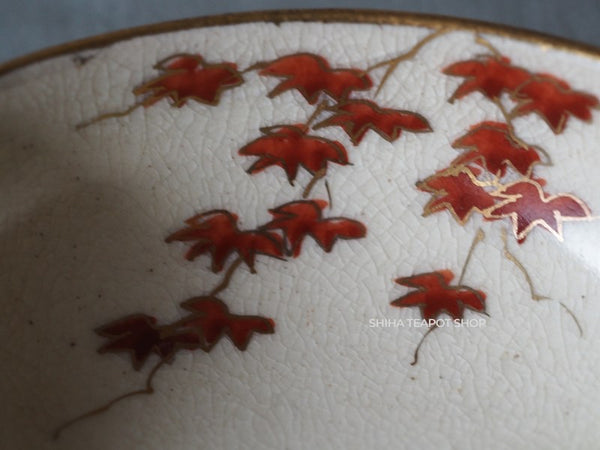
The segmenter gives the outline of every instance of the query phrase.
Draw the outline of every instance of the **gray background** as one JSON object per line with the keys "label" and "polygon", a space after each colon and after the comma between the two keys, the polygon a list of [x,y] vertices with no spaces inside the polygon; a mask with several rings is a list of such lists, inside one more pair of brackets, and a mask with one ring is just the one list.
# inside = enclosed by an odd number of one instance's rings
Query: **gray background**
{"label": "gray background", "polygon": [[498,0],[494,1],[482,0],[305,0],[169,0],[21,0],[0,0],[0,62],[5,60],[46,47],[89,36],[128,27],[184,18],[233,12],[279,9],[324,8],[349,8],[378,9],[438,14],[477,19],[541,31],[594,45],[600,46],[600,0]]}

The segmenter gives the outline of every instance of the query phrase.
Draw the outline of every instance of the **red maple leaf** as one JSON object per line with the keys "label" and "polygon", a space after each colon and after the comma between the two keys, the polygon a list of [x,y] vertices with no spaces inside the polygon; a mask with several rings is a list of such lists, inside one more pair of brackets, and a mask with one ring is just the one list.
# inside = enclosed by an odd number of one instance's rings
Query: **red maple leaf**
{"label": "red maple leaf", "polygon": [[449,270],[441,270],[428,273],[420,274],[409,277],[398,278],[394,281],[403,286],[418,289],[391,302],[391,305],[399,307],[420,307],[422,316],[426,320],[433,320],[443,313],[447,313],[454,319],[462,319],[465,308],[484,313],[486,296],[484,292],[463,285],[453,286],[448,285],[455,275]]}
{"label": "red maple leaf", "polygon": [[497,122],[483,122],[472,126],[467,134],[454,141],[452,145],[455,148],[463,148],[468,150],[454,160],[452,165],[460,165],[473,163],[477,164],[496,176],[501,177],[505,175],[508,166],[512,167],[521,174],[526,176],[530,174],[533,166],[541,160],[537,152],[532,146],[525,148],[511,137],[508,124]]}
{"label": "red maple leaf", "polygon": [[237,253],[250,268],[254,272],[254,260],[257,253],[279,258],[283,257],[283,242],[281,237],[277,234],[263,229],[259,230],[242,231],[237,228],[237,216],[225,210],[213,210],[204,213],[198,214],[186,220],[186,227],[172,234],[166,238],[166,242],[178,241],[183,242],[195,242],[186,253],[186,259],[191,260],[205,253],[210,253],[212,260],[212,271],[217,272],[222,270],[225,262],[232,253]]}
{"label": "red maple leaf", "polygon": [[258,156],[259,158],[247,171],[251,174],[259,172],[270,166],[278,166],[284,169],[291,185],[295,179],[300,165],[313,175],[319,170],[327,168],[328,162],[334,162],[341,165],[349,164],[346,150],[339,142],[308,135],[306,126],[300,125],[286,125],[264,128],[260,130],[266,135],[251,142],[239,150],[239,155],[250,156]]}
{"label": "red maple leaf", "polygon": [[99,353],[111,352],[115,353],[126,352],[131,354],[132,364],[135,370],[139,370],[152,353],[157,354],[163,361],[170,362],[178,350],[183,348],[191,350],[199,348],[202,344],[200,335],[191,330],[182,330],[175,328],[156,326],[156,318],[143,314],[135,314],[116,320],[96,329],[96,333],[110,340],[99,348]]}
{"label": "red maple leaf", "polygon": [[513,99],[519,103],[511,114],[518,116],[533,113],[537,114],[547,122],[555,134],[561,133],[564,129],[570,114],[584,121],[591,121],[591,113],[590,108],[598,108],[598,98],[589,94],[572,90],[567,82],[550,75],[541,74],[536,76],[517,90],[513,95]]}
{"label": "red maple leaf", "polygon": [[537,226],[545,228],[562,241],[562,222],[566,220],[576,220],[589,218],[591,213],[586,204],[578,198],[568,194],[554,195],[549,195],[545,193],[539,183],[531,179],[527,179],[504,186],[496,195],[506,199],[488,211],[488,216],[492,218],[510,217],[513,223],[513,232],[519,243],[523,242],[530,231]]}
{"label": "red maple leaf", "polygon": [[478,91],[487,97],[493,100],[498,99],[503,92],[510,92],[514,90],[529,79],[531,75],[528,71],[510,64],[510,59],[503,57],[499,58],[487,55],[482,58],[457,62],[443,69],[443,73],[454,76],[466,77],[466,79],[456,90],[449,100],[450,102],[463,97],[473,92]]}
{"label": "red maple leaf", "polygon": [[258,316],[238,315],[230,313],[227,305],[218,298],[207,296],[203,296],[190,299],[182,303],[182,307],[195,313],[182,321],[183,326],[197,331],[202,337],[205,347],[209,351],[223,335],[227,335],[239,350],[245,350],[253,333],[273,334],[275,325],[272,319]]}
{"label": "red maple leaf", "polygon": [[290,248],[289,253],[296,257],[300,255],[301,245],[305,236],[310,235],[326,252],[330,252],[337,239],[354,239],[364,237],[366,233],[366,227],[358,221],[340,217],[328,218],[322,218],[322,210],[327,206],[327,202],[320,200],[301,200],[287,203],[269,211],[274,217],[272,221],[265,225],[264,229],[281,229],[289,244]]}
{"label": "red maple leaf", "polygon": [[318,55],[307,53],[301,53],[282,57],[268,64],[260,71],[260,75],[286,78],[269,93],[269,97],[274,97],[288,90],[297,89],[310,104],[316,104],[322,91],[337,101],[347,97],[352,91],[369,89],[372,85],[372,81],[366,72],[356,69],[332,69],[326,59]]}
{"label": "red maple leaf", "polygon": [[323,127],[334,126],[341,126],[351,139],[354,145],[358,145],[369,129],[373,130],[385,139],[391,142],[399,138],[403,130],[414,132],[427,132],[432,130],[426,119],[420,115],[412,112],[393,109],[380,108],[377,104],[368,100],[347,100],[336,105],[333,109],[334,114],[314,127],[315,129]]}
{"label": "red maple leaf", "polygon": [[486,184],[478,181],[473,172],[474,168],[463,167],[453,167],[439,172],[422,181],[417,182],[416,186],[419,190],[430,193],[433,197],[424,208],[424,216],[447,209],[459,223],[464,224],[468,219],[473,211],[483,213],[496,203],[496,198],[484,189]]}
{"label": "red maple leaf", "polygon": [[146,108],[164,98],[169,98],[174,106],[181,107],[189,100],[194,100],[204,104],[217,105],[224,90],[230,89],[243,83],[243,79],[234,63],[225,62],[216,64],[206,63],[201,55],[185,54],[177,54],[160,62],[154,67],[162,73],[132,91],[137,96],[144,96],[143,104]]}

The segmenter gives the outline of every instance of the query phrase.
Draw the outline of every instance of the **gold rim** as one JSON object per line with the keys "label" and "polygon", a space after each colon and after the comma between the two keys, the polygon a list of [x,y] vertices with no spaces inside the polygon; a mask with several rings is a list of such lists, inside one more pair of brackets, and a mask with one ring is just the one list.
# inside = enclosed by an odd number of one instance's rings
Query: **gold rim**
{"label": "gold rim", "polygon": [[591,57],[600,58],[600,48],[590,45],[538,32],[480,21],[463,19],[445,16],[371,10],[350,10],[328,9],[314,10],[299,10],[265,11],[228,14],[179,20],[131,28],[99,35],[44,49],[0,64],[0,76],[28,65],[61,55],[102,47],[121,41],[137,37],[198,28],[258,22],[280,23],[297,21],[304,22],[324,22],[359,23],[385,25],[406,25],[430,27],[443,25],[469,31],[495,34],[578,53]]}

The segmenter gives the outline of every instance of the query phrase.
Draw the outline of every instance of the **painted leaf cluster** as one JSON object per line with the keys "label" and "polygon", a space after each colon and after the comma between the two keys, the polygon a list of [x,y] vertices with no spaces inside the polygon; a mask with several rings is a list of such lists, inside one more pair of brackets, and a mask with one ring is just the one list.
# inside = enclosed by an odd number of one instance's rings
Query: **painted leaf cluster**
{"label": "painted leaf cluster", "polygon": [[272,319],[256,316],[232,315],[225,304],[215,297],[192,298],[181,305],[193,313],[171,324],[157,325],[156,318],[143,314],[130,315],[97,328],[96,333],[108,340],[97,350],[101,353],[129,353],[134,370],[140,370],[150,355],[155,354],[163,361],[170,363],[180,349],[193,350],[200,349],[208,353],[222,336],[227,336],[239,350],[245,350],[253,333],[270,334],[274,333],[274,323]]}
{"label": "painted leaf cluster", "polygon": [[466,308],[478,312],[485,312],[485,293],[467,286],[459,285],[453,286],[449,284],[455,276],[450,270],[442,270],[395,279],[396,284],[415,289],[390,303],[397,307],[419,307],[423,318],[427,320],[437,319],[443,313],[450,315],[454,319],[462,319]]}
{"label": "painted leaf cluster", "polygon": [[477,178],[479,170],[474,167],[458,165],[447,168],[418,183],[416,188],[433,196],[425,206],[423,215],[427,215],[446,210],[461,224],[465,223],[473,213],[480,213],[486,220],[511,219],[513,233],[518,242],[522,243],[530,232],[536,227],[548,230],[558,239],[562,241],[562,222],[567,221],[588,219],[592,216],[589,208],[582,200],[571,194],[550,195],[543,190],[544,180],[535,178],[523,177],[520,181],[508,183],[482,181]]}
{"label": "painted leaf cluster", "polygon": [[260,75],[284,79],[268,95],[273,97],[289,90],[297,90],[311,104],[316,104],[325,94],[327,98],[336,101],[331,107],[325,98],[307,124],[280,125],[261,128],[264,135],[241,148],[238,153],[243,156],[254,156],[259,157],[247,171],[252,175],[272,166],[282,167],[290,183],[294,182],[299,167],[303,167],[314,176],[318,173],[324,176],[329,163],[349,165],[347,152],[340,142],[309,134],[310,122],[322,112],[327,111],[331,115],[312,127],[315,130],[335,126],[342,127],[354,145],[359,145],[368,131],[372,130],[390,142],[399,138],[403,131],[418,132],[427,132],[432,131],[428,121],[421,115],[413,112],[389,108],[383,108],[371,100],[349,98],[354,92],[368,90],[374,85],[366,71],[353,68],[333,68],[323,56],[307,53],[301,53],[285,56],[270,62],[261,64]]}
{"label": "painted leaf cluster", "polygon": [[563,133],[569,117],[573,116],[585,121],[591,121],[591,109],[598,107],[598,98],[594,95],[578,91],[572,89],[567,82],[552,75],[531,73],[525,69],[512,65],[509,59],[503,56],[487,55],[481,58],[457,62],[445,68],[444,73],[451,75],[465,78],[451,97],[450,101],[462,98],[474,92],[479,92],[491,100],[499,100],[502,94],[507,93],[518,104],[513,112],[514,116],[519,116],[534,113],[544,119],[556,134]]}
{"label": "painted leaf cluster", "polygon": [[[444,69],[444,73],[466,78],[449,100],[459,99],[476,91],[497,102],[508,122],[483,121],[472,126],[467,133],[455,140],[452,146],[461,152],[448,167],[417,183],[418,189],[433,195],[424,208],[424,216],[447,209],[459,223],[464,224],[474,212],[480,214],[487,220],[510,219],[513,233],[518,242],[522,243],[534,228],[545,229],[562,241],[562,225],[564,221],[587,219],[591,218],[591,212],[583,201],[571,194],[551,195],[544,191],[545,180],[535,177],[534,168],[540,164],[550,165],[549,155],[539,147],[527,143],[516,136],[511,118],[530,113],[536,113],[547,122],[555,133],[561,133],[565,128],[568,117],[573,116],[586,121],[591,119],[591,109],[597,106],[598,100],[592,95],[575,91],[564,81],[548,74],[532,74],[524,69],[512,65],[508,58],[492,55],[473,60],[463,61],[451,65]],[[509,113],[505,112],[499,98],[503,94],[508,94],[515,103],[514,109]]]}
{"label": "painted leaf cluster", "polygon": [[[99,327],[96,332],[107,341],[99,348],[99,353],[128,353],[135,370],[140,370],[153,354],[160,360],[149,372],[145,389],[133,391],[118,397],[101,407],[81,415],[57,428],[54,434],[55,438],[66,428],[82,420],[107,410],[120,401],[137,395],[154,393],[151,380],[164,363],[170,363],[180,349],[209,351],[225,336],[241,351],[246,350],[253,334],[274,334],[275,322],[267,317],[232,314],[225,302],[215,296],[227,288],[235,271],[243,261],[254,274],[257,254],[280,259],[299,256],[308,236],[326,252],[331,252],[337,241],[364,238],[367,228],[359,221],[343,217],[324,217],[324,210],[329,203],[318,199],[306,200],[314,183],[325,175],[330,163],[349,166],[348,153],[341,143],[311,134],[312,124],[324,110],[332,114],[312,129],[339,126],[345,131],[354,145],[358,145],[370,129],[390,142],[399,138],[403,131],[418,132],[431,131],[428,120],[414,112],[382,107],[370,100],[349,98],[354,92],[370,90],[373,84],[368,72],[382,64],[363,70],[352,68],[333,68],[323,56],[307,53],[297,53],[264,63],[257,63],[240,72],[232,62],[208,63],[201,55],[175,54],[154,65],[160,74],[132,90],[139,100],[124,111],[104,114],[75,126],[79,130],[104,119],[124,116],[140,106],[149,107],[166,98],[172,107],[181,107],[193,101],[213,106],[219,104],[222,93],[244,83],[243,74],[260,67],[260,76],[279,78],[279,84],[267,95],[271,98],[290,90],[297,90],[311,106],[321,101],[305,124],[285,124],[260,128],[262,136],[243,146],[238,152],[241,156],[256,157],[247,173],[254,174],[273,166],[282,168],[292,185],[301,167],[314,177],[302,193],[303,200],[290,201],[269,210],[272,220],[253,229],[240,229],[238,215],[224,209],[214,209],[194,215],[185,221],[185,226],[167,236],[166,242],[179,242],[187,245],[185,258],[191,261],[203,256],[209,256],[212,272],[222,272],[231,257],[238,256],[229,266],[222,280],[209,294],[196,297],[180,303],[188,315],[172,323],[159,324],[155,317],[141,313],[123,317]],[[390,59],[388,69],[379,86],[378,91],[398,63]],[[331,198],[329,186],[325,180],[328,194]]]}
{"label": "painted leaf cluster", "polygon": [[295,201],[281,205],[268,211],[275,217],[271,221],[252,230],[240,231],[237,226],[237,216],[225,210],[215,210],[196,215],[185,221],[186,226],[167,237],[166,242],[178,241],[192,243],[186,254],[187,260],[192,260],[205,253],[211,255],[213,272],[221,271],[228,257],[236,252],[253,271],[256,254],[260,254],[281,259],[288,255],[295,257],[299,256],[304,238],[310,235],[327,253],[338,239],[356,239],[366,236],[366,227],[358,221],[341,217],[323,218],[322,211],[328,202],[316,199]]}
{"label": "painted leaf cluster", "polygon": [[225,210],[213,210],[193,216],[185,221],[186,227],[175,232],[166,238],[166,242],[180,241],[193,243],[186,254],[186,259],[192,260],[201,255],[207,253],[212,257],[212,271],[217,272],[221,271],[228,257],[236,252],[253,271],[255,258],[258,253],[274,257],[283,257],[282,241],[279,235],[265,230],[256,230],[242,231],[237,227],[238,216]]}

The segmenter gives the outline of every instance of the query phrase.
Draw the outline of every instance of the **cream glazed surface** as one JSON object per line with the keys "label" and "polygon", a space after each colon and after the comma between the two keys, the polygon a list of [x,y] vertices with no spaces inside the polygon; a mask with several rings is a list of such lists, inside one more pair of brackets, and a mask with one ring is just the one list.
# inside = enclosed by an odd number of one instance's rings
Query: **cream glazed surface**
{"label": "cream glazed surface", "polygon": [[1,288],[0,447],[14,449],[361,448],[384,446],[423,448],[594,448],[599,439],[600,305],[600,222],[600,116],[600,60],[595,53],[455,22],[407,19],[404,24],[296,21],[225,24],[144,36],[54,57],[0,77]]}

